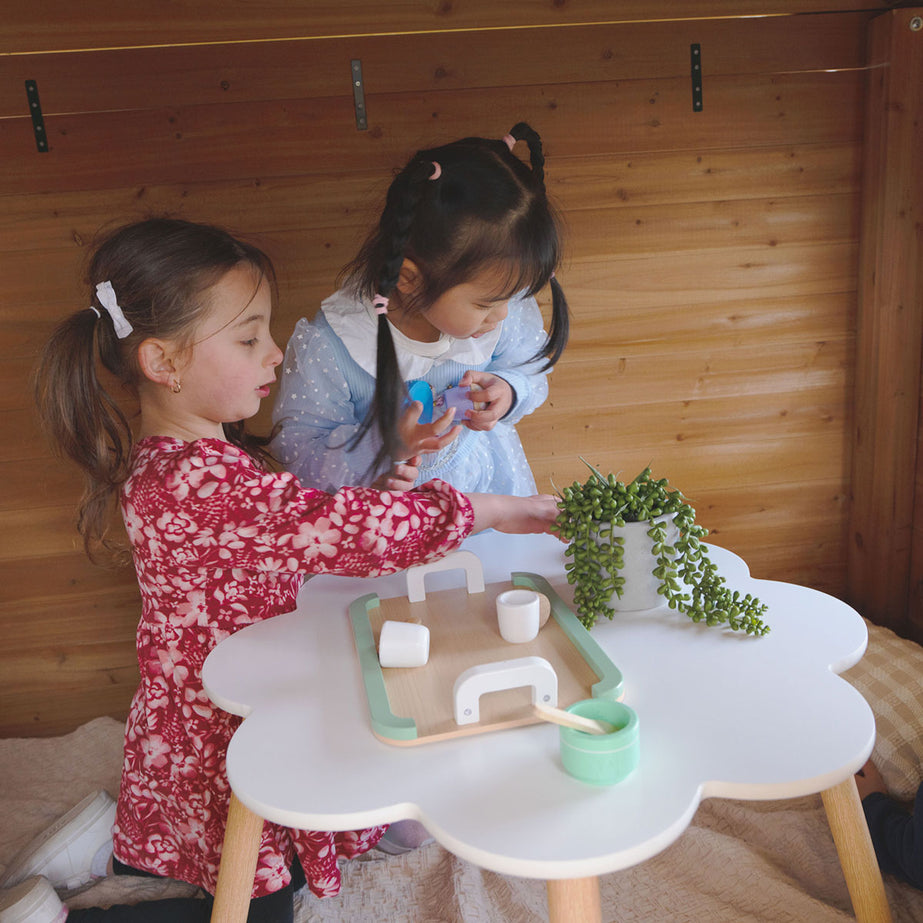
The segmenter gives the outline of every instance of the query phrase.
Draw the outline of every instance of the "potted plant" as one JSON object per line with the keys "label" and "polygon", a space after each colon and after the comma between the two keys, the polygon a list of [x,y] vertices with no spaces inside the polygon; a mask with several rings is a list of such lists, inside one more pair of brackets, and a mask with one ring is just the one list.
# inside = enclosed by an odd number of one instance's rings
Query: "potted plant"
{"label": "potted plant", "polygon": [[[670,488],[666,478],[653,479],[649,466],[629,483],[620,482],[613,473],[606,477],[583,459],[592,473],[583,485],[576,481],[558,493],[560,513],[556,522],[560,536],[569,543],[565,554],[572,559],[566,563],[568,581],[575,587],[574,600],[580,621],[590,629],[601,614],[611,619],[616,609],[651,608],[665,600],[670,608],[686,614],[692,621],[725,626],[761,637],[770,631],[762,619],[767,607],[753,596],[728,589],[701,541],[708,531],[695,523],[695,511],[680,491]],[[645,579],[653,584],[653,597],[643,602],[631,582]],[[628,558],[644,560],[642,576],[632,576],[627,568]],[[635,597],[625,605],[620,605],[621,597]]]}

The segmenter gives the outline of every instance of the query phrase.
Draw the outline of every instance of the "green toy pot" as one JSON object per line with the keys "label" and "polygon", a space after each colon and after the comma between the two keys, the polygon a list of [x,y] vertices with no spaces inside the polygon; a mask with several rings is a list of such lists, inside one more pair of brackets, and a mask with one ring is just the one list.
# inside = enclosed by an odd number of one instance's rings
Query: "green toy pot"
{"label": "green toy pot", "polygon": [[562,763],[569,774],[583,781],[598,785],[608,785],[622,781],[637,767],[639,760],[639,723],[637,714],[629,707],[619,702],[602,699],[587,699],[575,703],[565,710],[575,714],[608,722],[617,729],[609,734],[594,734],[562,726],[560,730],[560,746]]}

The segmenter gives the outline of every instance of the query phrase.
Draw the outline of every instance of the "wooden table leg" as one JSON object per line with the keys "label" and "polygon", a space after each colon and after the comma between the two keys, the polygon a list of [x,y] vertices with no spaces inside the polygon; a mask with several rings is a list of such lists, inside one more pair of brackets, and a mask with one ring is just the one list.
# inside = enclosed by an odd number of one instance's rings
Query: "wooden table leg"
{"label": "wooden table leg", "polygon": [[548,880],[547,887],[549,918],[550,923],[602,923],[599,881],[595,876],[589,878],[562,880]]}
{"label": "wooden table leg", "polygon": [[822,792],[822,799],[852,903],[857,923],[891,923],[892,919],[881,875],[854,778],[850,777],[836,786]]}
{"label": "wooden table leg", "polygon": [[232,793],[231,797],[213,908],[210,923],[245,923],[249,910],[249,904],[254,880],[264,819],[249,810]]}

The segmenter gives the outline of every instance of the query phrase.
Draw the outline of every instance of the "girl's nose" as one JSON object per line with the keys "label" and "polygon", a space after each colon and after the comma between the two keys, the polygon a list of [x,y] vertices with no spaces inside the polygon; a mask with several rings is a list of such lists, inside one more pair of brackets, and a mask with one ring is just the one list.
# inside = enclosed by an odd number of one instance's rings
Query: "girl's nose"
{"label": "girl's nose", "polygon": [[272,349],[269,355],[268,361],[268,365],[273,368],[279,365],[282,361],[284,357],[284,353],[272,339]]}

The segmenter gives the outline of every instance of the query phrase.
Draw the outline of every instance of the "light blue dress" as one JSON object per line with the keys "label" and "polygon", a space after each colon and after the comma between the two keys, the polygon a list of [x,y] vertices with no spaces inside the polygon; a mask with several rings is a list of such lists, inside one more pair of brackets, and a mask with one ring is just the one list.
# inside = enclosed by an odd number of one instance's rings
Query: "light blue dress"
{"label": "light blue dress", "polygon": [[[368,469],[381,441],[373,428],[352,452],[346,448],[365,417],[373,398],[378,320],[372,308],[342,289],[324,301],[314,321],[299,320],[286,349],[279,394],[273,416],[281,428],[272,446],[275,456],[306,486],[334,491],[343,486],[368,484],[373,478]],[[488,371],[506,380],[514,391],[514,403],[507,415],[490,431],[473,431],[463,426],[461,434],[440,452],[424,455],[417,484],[439,477],[463,492],[488,492],[526,496],[536,493],[535,483],[514,424],[543,404],[548,392],[547,373],[539,370],[545,361],[527,362],[547,341],[541,314],[534,298],[511,298],[507,318],[493,331],[479,338],[457,339],[443,335],[435,344],[412,340],[391,328],[403,380],[426,380],[436,396],[457,384],[467,369]]]}

